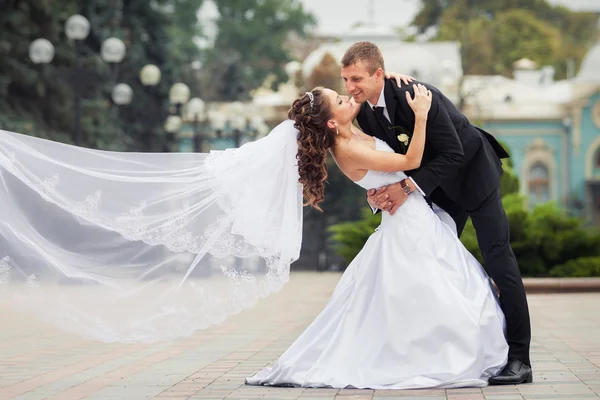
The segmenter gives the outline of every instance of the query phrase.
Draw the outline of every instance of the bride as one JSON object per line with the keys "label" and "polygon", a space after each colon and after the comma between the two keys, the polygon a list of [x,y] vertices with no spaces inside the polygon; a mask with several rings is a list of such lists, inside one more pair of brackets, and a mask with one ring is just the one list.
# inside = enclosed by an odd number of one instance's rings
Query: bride
{"label": "bride", "polygon": [[[104,342],[147,343],[181,338],[220,322],[281,288],[289,279],[290,264],[298,259],[302,235],[302,196],[315,208],[323,198],[326,149],[330,150],[344,174],[367,190],[399,180],[403,170],[416,166],[422,156],[426,117],[431,95],[419,86],[411,104],[420,121],[407,156],[397,155],[384,143],[366,135],[350,125],[359,108],[352,102],[327,89],[316,89],[294,102],[289,117],[265,137],[236,149],[204,153],[122,153],[82,148],[0,130],[0,303],[29,312],[66,331]],[[327,307],[274,365],[247,379],[250,384],[376,388],[400,388],[481,386],[506,363],[507,347],[503,334],[504,319],[481,267],[462,245],[449,226],[441,222],[422,198],[414,194],[393,217],[384,211],[381,225],[343,275]]]}
{"label": "bride", "polygon": [[[395,215],[384,212],[381,224],[346,270],[325,308],[276,363],[246,380],[248,384],[346,388],[397,389],[443,387],[485,386],[489,377],[501,371],[507,360],[508,347],[503,334],[504,317],[481,266],[463,246],[452,229],[440,220],[420,195],[410,197]],[[367,190],[384,186],[406,178],[402,171],[416,169],[420,164],[425,142],[425,128],[432,95],[423,85],[416,85],[414,100],[407,92],[407,100],[416,115],[414,134],[407,155],[396,154],[385,142],[365,134],[351,124],[359,108],[353,101],[331,90],[319,88],[307,93],[293,104],[289,116],[299,131],[298,167],[307,202],[316,208],[323,199],[323,182],[325,178],[325,154],[328,149],[343,173],[354,182]]]}

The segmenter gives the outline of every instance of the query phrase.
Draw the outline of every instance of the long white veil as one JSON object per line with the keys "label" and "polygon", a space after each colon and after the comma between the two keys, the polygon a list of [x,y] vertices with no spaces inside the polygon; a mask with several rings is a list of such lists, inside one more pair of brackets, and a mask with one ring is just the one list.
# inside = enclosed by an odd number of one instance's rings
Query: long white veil
{"label": "long white veil", "polygon": [[209,153],[118,153],[81,148],[0,130],[0,301],[23,310],[31,311],[62,329],[101,341],[148,342],[177,338],[222,321],[228,316],[254,305],[260,298],[278,290],[288,281],[290,264],[299,257],[302,227],[302,188],[298,182],[296,130],[291,120],[279,124],[268,136],[238,148]]}

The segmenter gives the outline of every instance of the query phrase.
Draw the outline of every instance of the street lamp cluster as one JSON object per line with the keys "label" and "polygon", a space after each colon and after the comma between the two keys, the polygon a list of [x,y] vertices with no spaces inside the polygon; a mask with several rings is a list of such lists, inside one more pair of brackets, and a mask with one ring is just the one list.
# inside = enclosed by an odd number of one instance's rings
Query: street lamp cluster
{"label": "street lamp cluster", "polygon": [[[247,106],[240,102],[231,103],[225,111],[213,110],[208,112],[204,101],[198,97],[190,98],[190,88],[182,83],[174,83],[169,92],[169,100],[172,106],[170,114],[164,124],[165,131],[178,139],[186,135],[181,131],[185,122],[193,127],[193,151],[202,151],[202,142],[207,139],[228,139],[231,146],[239,147],[245,139],[254,139],[268,132],[268,128],[263,119]],[[76,145],[81,145],[81,91],[82,73],[80,63],[80,43],[87,38],[90,32],[90,23],[83,15],[73,15],[66,21],[65,30],[67,38],[74,41],[75,47],[74,85],[75,107],[75,131],[74,140]],[[100,53],[102,60],[111,66],[115,66],[122,62],[126,54],[126,44],[119,38],[111,37],[102,42]],[[55,54],[54,45],[46,39],[39,38],[30,43],[29,56],[33,63],[41,66],[51,63]],[[126,83],[116,83],[111,92],[111,99],[116,106],[123,106],[130,104],[134,94],[132,88]],[[140,82],[147,87],[157,86],[161,79],[161,70],[155,65],[149,64],[142,68],[139,75]]]}
{"label": "street lamp cluster", "polygon": [[[262,117],[256,114],[254,108],[241,102],[232,102],[222,109],[215,107],[209,110],[203,100],[197,97],[189,99],[190,91],[185,84],[175,84],[170,90],[170,101],[173,106],[172,113],[164,124],[165,131],[172,135],[176,135],[182,144],[187,138],[192,140],[192,150],[198,152],[204,151],[203,142],[212,141],[218,147],[238,147],[243,144],[245,140],[253,140],[267,133],[268,127]],[[185,123],[192,128],[192,132],[181,130]]]}
{"label": "street lamp cluster", "polygon": [[[65,24],[65,33],[68,39],[73,40],[75,44],[74,92],[75,100],[75,131],[74,140],[76,145],[81,145],[81,85],[83,80],[80,63],[80,50],[81,42],[87,38],[90,32],[90,23],[84,16],[76,14],[70,17]],[[29,51],[29,57],[34,64],[44,65],[52,62],[55,54],[54,46],[48,39],[40,38],[35,40],[30,44]],[[112,37],[105,40],[101,46],[101,57],[107,64],[118,64],[124,59],[126,52],[126,47],[122,40],[116,37]],[[120,105],[125,105],[130,103],[133,96],[133,92],[130,86],[124,83],[119,83],[114,88],[112,92],[112,99],[115,104]]]}

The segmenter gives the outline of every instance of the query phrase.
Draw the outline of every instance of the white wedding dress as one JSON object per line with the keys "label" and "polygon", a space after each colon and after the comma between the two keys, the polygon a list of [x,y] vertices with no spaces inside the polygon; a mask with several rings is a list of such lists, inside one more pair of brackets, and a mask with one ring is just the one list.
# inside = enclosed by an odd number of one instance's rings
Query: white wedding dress
{"label": "white wedding dress", "polygon": [[[247,384],[316,387],[390,389],[473,387],[485,386],[489,377],[499,373],[507,361],[508,348],[504,335],[504,316],[482,267],[463,246],[453,230],[439,219],[419,193],[413,193],[394,215],[383,213],[381,225],[370,237],[361,251],[345,271],[325,308],[283,355],[271,366],[246,379]],[[403,172],[387,173],[368,171],[364,178],[355,183],[366,189],[376,188],[397,182],[406,176]],[[384,151],[394,151],[384,142],[376,138],[376,149]]]}

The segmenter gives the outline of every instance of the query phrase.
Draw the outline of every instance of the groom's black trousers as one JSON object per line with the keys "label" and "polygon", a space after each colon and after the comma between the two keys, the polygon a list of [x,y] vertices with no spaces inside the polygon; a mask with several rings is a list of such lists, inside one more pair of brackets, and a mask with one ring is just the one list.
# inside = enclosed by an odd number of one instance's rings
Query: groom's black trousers
{"label": "groom's black trousers", "polygon": [[456,223],[459,236],[461,234],[469,215],[474,225],[479,246],[483,257],[484,267],[487,273],[495,282],[500,292],[500,303],[507,320],[507,341],[509,345],[509,357],[514,357],[531,366],[529,355],[531,336],[530,319],[525,290],[515,256],[509,242],[509,223],[503,207],[499,188],[491,193],[476,209],[466,211],[458,207],[453,203],[448,204],[444,201],[437,202],[435,198],[432,200],[450,214]]}

